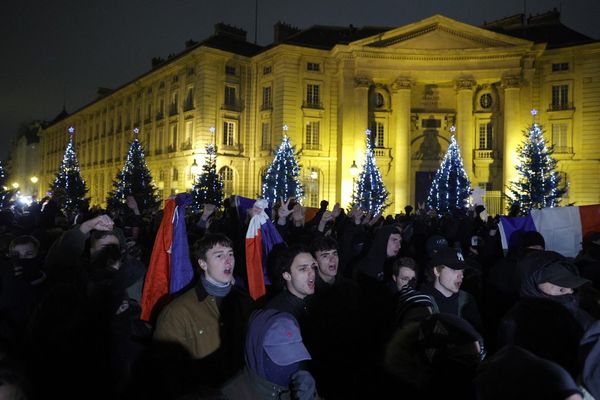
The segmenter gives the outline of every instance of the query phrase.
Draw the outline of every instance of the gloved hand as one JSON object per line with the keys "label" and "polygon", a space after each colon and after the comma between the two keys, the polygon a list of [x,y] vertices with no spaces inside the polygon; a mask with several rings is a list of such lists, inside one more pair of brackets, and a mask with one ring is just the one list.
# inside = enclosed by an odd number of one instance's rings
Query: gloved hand
{"label": "gloved hand", "polygon": [[316,383],[313,377],[308,371],[304,370],[300,370],[292,375],[291,380],[290,387],[292,394],[292,399],[297,400],[314,400],[316,393]]}

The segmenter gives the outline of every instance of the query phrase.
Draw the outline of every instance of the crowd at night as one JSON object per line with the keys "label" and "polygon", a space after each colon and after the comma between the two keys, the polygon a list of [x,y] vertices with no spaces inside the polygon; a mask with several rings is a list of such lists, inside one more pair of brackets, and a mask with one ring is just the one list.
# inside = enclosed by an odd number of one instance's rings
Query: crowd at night
{"label": "crowd at night", "polygon": [[[508,252],[503,252],[497,218],[481,219],[482,206],[440,217],[424,208],[407,206],[404,213],[383,218],[354,208],[347,211],[324,200],[313,218],[293,199],[270,210],[265,200],[226,198],[222,210],[207,204],[200,213],[183,212],[192,196],[183,194],[167,201],[165,210],[152,217],[141,216],[133,197],[119,212],[107,213],[101,209],[80,210],[73,225],[52,200],[2,212],[1,340],[2,360],[2,390],[20,393],[21,398],[158,398],[162,399],[231,398],[323,398],[550,398],[573,399],[598,393],[598,294],[600,259],[598,232],[588,236],[575,260],[545,249],[544,239],[538,232],[522,231],[513,234]],[[258,219],[261,232],[274,240],[256,279],[251,270],[252,240],[247,234]],[[177,277],[181,290],[160,292],[160,280],[173,284]],[[174,207],[179,207],[180,224],[172,227]],[[159,272],[167,264],[170,270],[168,278]],[[193,274],[185,278],[184,265],[189,265]]]}

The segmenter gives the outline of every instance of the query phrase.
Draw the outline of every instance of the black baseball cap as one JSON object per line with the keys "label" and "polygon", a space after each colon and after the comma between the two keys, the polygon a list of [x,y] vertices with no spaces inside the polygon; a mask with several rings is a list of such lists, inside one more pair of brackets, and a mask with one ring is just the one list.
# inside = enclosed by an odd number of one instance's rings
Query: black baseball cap
{"label": "black baseball cap", "polygon": [[445,266],[452,269],[457,270],[462,270],[468,268],[468,266],[465,262],[464,257],[461,251],[453,248],[447,247],[440,250],[432,256],[432,266]]}
{"label": "black baseball cap", "polygon": [[580,287],[590,282],[590,281],[579,276],[570,269],[570,265],[562,261],[555,261],[544,268],[541,275],[540,283],[548,282],[561,287],[575,289]]}

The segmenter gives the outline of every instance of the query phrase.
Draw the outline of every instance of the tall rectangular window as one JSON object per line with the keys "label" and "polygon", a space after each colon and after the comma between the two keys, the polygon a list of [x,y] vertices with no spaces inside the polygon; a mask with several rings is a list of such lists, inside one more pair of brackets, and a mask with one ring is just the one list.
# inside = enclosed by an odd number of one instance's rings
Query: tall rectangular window
{"label": "tall rectangular window", "polygon": [[270,149],[271,145],[271,136],[270,123],[268,122],[263,122],[261,128],[261,149],[266,150],[266,149]]}
{"label": "tall rectangular window", "polygon": [[566,84],[559,85],[552,85],[552,99],[551,108],[554,110],[558,110],[567,109],[569,106],[569,86]]}
{"label": "tall rectangular window", "polygon": [[228,146],[233,146],[235,143],[235,122],[228,121],[224,121],[223,126],[223,145]]}
{"label": "tall rectangular window", "polygon": [[379,121],[375,121],[374,126],[373,146],[376,148],[384,148],[385,146],[385,127],[384,123]]}
{"label": "tall rectangular window", "polygon": [[224,104],[227,106],[235,106],[236,104],[236,88],[232,86],[225,86],[224,91]]}
{"label": "tall rectangular window", "polygon": [[161,98],[159,98],[158,102],[157,119],[159,119],[163,118],[164,114],[164,100],[161,96]]}
{"label": "tall rectangular window", "polygon": [[186,94],[185,104],[184,106],[186,111],[194,108],[194,90],[192,86],[188,86]]}
{"label": "tall rectangular window", "polygon": [[178,94],[177,92],[173,92],[171,98],[170,115],[176,114],[178,111]]}
{"label": "tall rectangular window", "polygon": [[478,144],[478,149],[493,149],[493,125],[489,122],[479,123]]}
{"label": "tall rectangular window", "polygon": [[175,123],[170,126],[170,137],[169,150],[171,151],[175,151],[177,147],[178,139],[178,128],[177,123]]}
{"label": "tall rectangular window", "polygon": [[305,145],[307,149],[315,149],[315,150],[319,148],[319,141],[320,121],[310,121],[306,123],[306,136]]}
{"label": "tall rectangular window", "polygon": [[262,108],[263,109],[271,109],[272,107],[272,90],[271,86],[265,86],[267,87],[263,87]]}
{"label": "tall rectangular window", "polygon": [[552,126],[552,144],[554,148],[555,153],[566,153],[570,152],[568,140],[568,124],[564,123],[553,123]]}
{"label": "tall rectangular window", "polygon": [[193,120],[189,120],[185,122],[184,144],[183,142],[184,149],[190,149],[192,144],[193,126]]}
{"label": "tall rectangular window", "polygon": [[316,84],[307,84],[306,99],[306,103],[308,106],[319,107],[320,105],[320,85]]}
{"label": "tall rectangular window", "polygon": [[165,133],[164,128],[165,127],[161,126],[157,128],[157,132],[156,137],[157,135],[155,154],[159,154],[163,152],[164,150],[165,144],[164,137]]}

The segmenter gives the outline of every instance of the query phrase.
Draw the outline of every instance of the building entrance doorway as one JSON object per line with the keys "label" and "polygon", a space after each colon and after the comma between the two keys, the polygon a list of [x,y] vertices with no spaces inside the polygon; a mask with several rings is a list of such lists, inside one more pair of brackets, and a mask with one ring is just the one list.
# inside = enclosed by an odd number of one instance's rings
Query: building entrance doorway
{"label": "building entrance doorway", "polygon": [[414,207],[417,208],[420,203],[425,203],[431,186],[431,184],[435,175],[435,171],[417,171],[415,178],[415,203]]}

